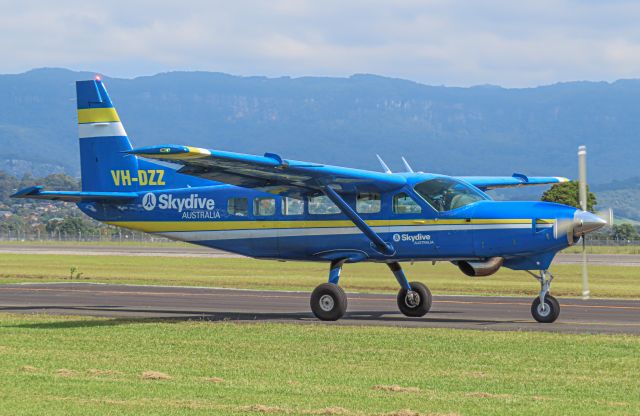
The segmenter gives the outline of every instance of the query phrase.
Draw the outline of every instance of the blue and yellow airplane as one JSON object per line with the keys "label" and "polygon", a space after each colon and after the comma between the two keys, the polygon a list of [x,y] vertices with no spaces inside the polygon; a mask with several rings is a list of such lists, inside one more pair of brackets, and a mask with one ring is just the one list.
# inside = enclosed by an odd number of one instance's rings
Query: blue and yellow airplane
{"label": "blue and yellow airplane", "polygon": [[495,188],[550,184],[567,181],[557,177],[528,177],[519,173],[509,177],[455,177],[413,171],[405,161],[408,172],[399,173],[367,171],[285,159],[273,152],[258,156],[170,144],[133,149],[102,81],[97,79],[76,83],[81,166],[82,192],[48,191],[39,186],[21,190],[13,197],[72,201],[89,217],[105,223],[258,258],[326,262],[330,264],[328,282],[316,287],[311,296],[311,310],[320,320],[338,320],[348,308],[345,292],[338,285],[343,263],[374,262],[387,264],[400,286],[397,301],[400,311],[408,317],[421,317],[429,311],[432,301],[430,290],[421,282],[410,282],[403,272],[401,261],[449,261],[468,276],[488,276],[502,267],[527,271],[539,281],[541,288],[531,307],[532,316],[539,322],[554,322],[560,313],[558,301],[549,294],[552,276],[548,269],[556,253],[577,241],[580,237],[605,225],[605,221],[591,213],[555,203],[493,201],[484,191]]}

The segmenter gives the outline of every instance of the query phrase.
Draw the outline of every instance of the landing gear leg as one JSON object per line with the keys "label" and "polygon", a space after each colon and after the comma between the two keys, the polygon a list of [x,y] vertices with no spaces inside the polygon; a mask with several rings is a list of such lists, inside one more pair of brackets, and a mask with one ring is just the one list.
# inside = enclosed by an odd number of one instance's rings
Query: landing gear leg
{"label": "landing gear leg", "polygon": [[540,270],[539,276],[530,272],[529,273],[540,282],[541,288],[538,297],[534,299],[531,308],[532,315],[535,320],[542,323],[552,323],[557,319],[560,313],[560,306],[558,300],[549,294],[550,290],[550,286],[554,276],[548,270]]}
{"label": "landing gear leg", "polygon": [[335,321],[339,319],[345,314],[347,307],[347,298],[343,289],[338,284],[342,267],[346,259],[340,259],[331,262],[329,277],[329,282],[319,285],[312,293],[310,301],[310,305],[313,313],[318,319],[326,321]]}
{"label": "landing gear leg", "polygon": [[399,263],[397,262],[387,263],[390,269],[393,273],[401,287],[397,297],[397,303],[400,310],[404,315],[411,317],[419,317],[424,316],[430,310],[432,303],[432,296],[430,291],[427,286],[419,282],[408,282],[408,281]]}

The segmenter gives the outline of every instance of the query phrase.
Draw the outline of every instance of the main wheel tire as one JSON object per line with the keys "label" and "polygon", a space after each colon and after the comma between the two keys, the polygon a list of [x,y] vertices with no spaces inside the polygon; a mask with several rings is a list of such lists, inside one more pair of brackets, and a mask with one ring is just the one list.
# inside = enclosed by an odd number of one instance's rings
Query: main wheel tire
{"label": "main wheel tire", "polygon": [[345,314],[347,307],[347,298],[343,289],[336,284],[328,283],[324,283],[315,288],[311,295],[310,304],[313,314],[319,319],[325,321],[335,321],[339,319]]}
{"label": "main wheel tire", "polygon": [[408,292],[405,288],[400,289],[397,298],[397,303],[400,310],[405,316],[414,317],[421,317],[428,313],[432,304],[432,296],[430,291],[427,286],[419,282],[410,282],[410,285],[414,294],[413,296],[407,296]]}
{"label": "main wheel tire", "polygon": [[556,298],[552,296],[547,294],[545,297],[545,302],[546,308],[543,310],[539,297],[536,297],[533,302],[531,307],[531,311],[533,318],[537,321],[541,323],[551,323],[555,321],[558,317],[560,313],[560,307],[559,303]]}

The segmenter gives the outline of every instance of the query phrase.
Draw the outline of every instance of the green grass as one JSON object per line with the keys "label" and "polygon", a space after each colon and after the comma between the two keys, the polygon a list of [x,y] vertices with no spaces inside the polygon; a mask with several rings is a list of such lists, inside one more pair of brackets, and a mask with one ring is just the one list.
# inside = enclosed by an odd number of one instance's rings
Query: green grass
{"label": "green grass", "polygon": [[175,241],[129,241],[125,240],[121,241],[69,241],[47,240],[26,240],[18,241],[0,240],[0,247],[4,245],[16,245],[28,247],[29,246],[50,246],[54,247],[58,246],[75,247],[92,246],[121,247],[125,248],[130,247],[147,247],[151,248],[158,247],[162,248],[167,247],[198,247],[190,243]]}
{"label": "green grass", "polygon": [[[505,332],[314,325],[217,323],[186,321],[155,321],[0,314],[0,413],[13,415],[32,414],[62,415],[133,414],[333,414],[352,415],[393,414],[397,415],[424,414],[500,415],[525,414],[555,415],[562,414],[640,414],[640,337],[617,335],[579,335],[525,332]],[[162,372],[171,379],[147,380],[141,376],[146,371]],[[399,386],[398,391],[387,391],[388,386]]]}
{"label": "green grass", "polygon": [[[5,245],[40,246],[62,246],[71,247],[94,246],[104,245],[110,247],[146,247],[150,248],[159,247],[198,247],[185,242],[171,241],[158,241],[154,242],[146,241],[82,241],[61,241],[51,240],[29,241],[8,241],[4,240],[0,242],[0,246]],[[627,246],[588,246],[588,252],[594,254],[640,254],[640,246],[636,245],[629,245]],[[579,245],[570,247],[564,250],[563,253],[581,253],[582,247]]]}
{"label": "green grass", "polygon": [[[587,245],[587,253],[594,254],[620,254],[635,255],[640,254],[640,246],[636,245],[620,246],[599,246]],[[582,253],[582,248],[581,244],[564,249],[562,253]]]}
{"label": "green grass", "polygon": [[[73,266],[83,275],[76,281],[162,285],[181,285],[240,288],[298,290],[309,291],[327,279],[328,265],[321,263],[284,262],[236,258],[198,258],[56,255],[0,254],[0,283],[70,281],[70,270]],[[405,271],[411,280],[423,281],[437,294],[525,295],[530,296],[536,295],[539,287],[535,280],[523,272],[501,269],[497,274],[487,278],[470,278],[464,275],[454,266],[448,263],[417,263],[405,265]],[[640,298],[640,270],[636,267],[590,266],[590,283],[592,295],[597,297]],[[396,292],[399,286],[385,264],[365,264],[345,265],[340,283],[346,290],[366,292]],[[577,265],[559,265],[552,268],[556,278],[553,284],[553,294],[561,296],[581,296],[581,268]]]}

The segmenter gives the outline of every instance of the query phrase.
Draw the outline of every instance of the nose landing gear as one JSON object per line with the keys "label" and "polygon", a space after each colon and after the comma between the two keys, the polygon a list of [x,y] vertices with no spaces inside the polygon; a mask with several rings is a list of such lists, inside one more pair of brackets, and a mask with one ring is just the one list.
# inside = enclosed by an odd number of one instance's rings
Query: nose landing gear
{"label": "nose landing gear", "polygon": [[540,274],[539,276],[529,272],[534,278],[540,282],[541,289],[538,297],[534,299],[531,308],[531,314],[535,320],[541,323],[552,323],[557,319],[560,313],[560,305],[556,298],[549,294],[551,283],[553,279],[553,275],[548,270],[540,270]]}

